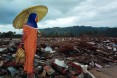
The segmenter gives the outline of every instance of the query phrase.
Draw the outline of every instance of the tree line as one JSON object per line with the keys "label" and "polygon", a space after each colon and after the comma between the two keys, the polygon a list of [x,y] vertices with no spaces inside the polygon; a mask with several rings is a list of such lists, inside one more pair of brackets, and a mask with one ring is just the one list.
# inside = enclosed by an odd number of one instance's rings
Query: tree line
{"label": "tree line", "polygon": [[23,35],[19,34],[16,34],[16,32],[9,31],[7,32],[0,32],[0,38],[19,38]]}
{"label": "tree line", "polygon": [[[42,37],[83,37],[81,36],[88,37],[117,37],[117,28],[102,27],[98,27],[84,26],[72,26],[74,27],[69,27],[61,28],[57,27],[51,28],[39,29],[42,34]],[[19,38],[23,35],[21,34],[16,34],[16,32],[9,31],[7,32],[0,32],[0,38],[13,38],[11,37],[18,38]]]}
{"label": "tree line", "polygon": [[41,33],[42,31],[43,36],[50,37],[50,36],[53,37],[80,37],[84,36],[89,37],[117,37],[117,28],[102,27],[98,27],[84,26],[75,26],[71,27],[67,27],[61,28],[57,27],[53,28],[40,29]]}

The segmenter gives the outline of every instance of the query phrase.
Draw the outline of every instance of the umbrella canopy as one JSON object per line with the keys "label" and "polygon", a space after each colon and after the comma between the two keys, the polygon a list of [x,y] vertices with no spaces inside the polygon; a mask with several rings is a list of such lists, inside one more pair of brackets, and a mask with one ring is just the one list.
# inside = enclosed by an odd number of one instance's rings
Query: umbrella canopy
{"label": "umbrella canopy", "polygon": [[17,29],[22,29],[24,24],[27,22],[28,18],[28,16],[32,13],[36,13],[38,16],[38,21],[39,21],[47,14],[48,10],[49,9],[45,6],[41,5],[37,6],[34,6],[24,10],[19,14],[17,15],[13,22],[13,27]]}

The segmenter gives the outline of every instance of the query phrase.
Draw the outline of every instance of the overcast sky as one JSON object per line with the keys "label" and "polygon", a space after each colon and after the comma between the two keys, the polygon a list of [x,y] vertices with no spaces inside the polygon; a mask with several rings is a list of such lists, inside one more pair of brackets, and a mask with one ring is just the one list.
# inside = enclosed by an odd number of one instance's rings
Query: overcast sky
{"label": "overcast sky", "polygon": [[22,10],[32,6],[39,5],[44,5],[48,7],[48,13],[45,18],[38,23],[38,28],[57,27],[66,27],[76,25],[83,25],[97,27],[116,27],[117,25],[117,0],[0,0],[0,32],[15,31],[18,33],[20,33],[23,31],[21,30],[15,29],[12,27],[12,23],[14,19]]}

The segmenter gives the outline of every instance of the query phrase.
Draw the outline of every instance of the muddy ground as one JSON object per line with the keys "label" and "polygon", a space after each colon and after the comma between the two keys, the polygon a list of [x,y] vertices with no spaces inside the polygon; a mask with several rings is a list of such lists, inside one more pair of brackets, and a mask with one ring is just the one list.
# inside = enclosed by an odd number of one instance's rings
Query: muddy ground
{"label": "muddy ground", "polygon": [[117,72],[116,74],[117,70],[117,65],[113,65],[115,66],[104,67],[106,68],[99,68],[101,69],[97,68],[94,68],[90,70],[91,73],[97,77],[95,78],[117,78]]}

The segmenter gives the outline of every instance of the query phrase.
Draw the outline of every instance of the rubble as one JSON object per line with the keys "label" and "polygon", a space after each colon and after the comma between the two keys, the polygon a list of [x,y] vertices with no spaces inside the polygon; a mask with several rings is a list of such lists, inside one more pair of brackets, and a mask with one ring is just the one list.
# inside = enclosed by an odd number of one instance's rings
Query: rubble
{"label": "rubble", "polygon": [[[35,56],[34,63],[35,74],[35,78],[76,78],[96,78],[93,74],[88,71],[94,68],[98,68],[101,69],[107,66],[108,64],[109,66],[116,65],[117,63],[117,39],[115,38],[84,38],[80,37],[82,38],[41,38],[38,40],[37,49]],[[11,39],[9,42],[9,39],[3,40],[2,38],[2,42],[0,44],[2,50],[0,50],[0,78],[13,78],[11,77],[20,78],[26,78],[26,74],[23,70],[23,63],[19,64],[16,63],[16,56],[17,46],[19,42],[15,39],[11,41]],[[6,46],[3,46],[4,45]]]}

